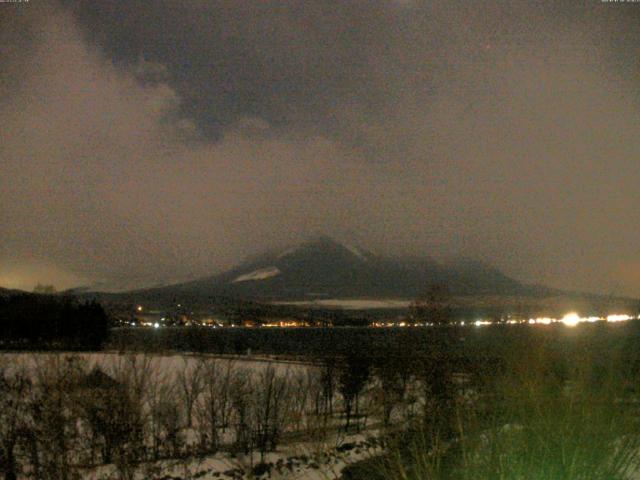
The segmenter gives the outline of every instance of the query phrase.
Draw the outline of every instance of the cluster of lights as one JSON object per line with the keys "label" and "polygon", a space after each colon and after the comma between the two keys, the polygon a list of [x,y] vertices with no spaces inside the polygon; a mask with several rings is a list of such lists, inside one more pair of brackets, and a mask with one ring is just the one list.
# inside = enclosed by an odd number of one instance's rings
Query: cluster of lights
{"label": "cluster of lights", "polygon": [[[505,321],[508,324],[520,324],[541,325],[562,324],[569,327],[574,327],[582,323],[608,322],[611,323],[640,319],[640,316],[633,316],[625,314],[612,314],[605,317],[594,316],[582,317],[575,312],[571,312],[560,318],[546,317],[542,317],[526,319],[515,319],[511,318]],[[389,322],[377,321],[370,324],[374,327],[405,327],[428,326],[434,326],[430,323],[423,324],[421,323],[393,322]],[[496,324],[496,322],[484,319],[479,319],[469,322],[461,321],[457,324],[461,326],[469,325],[473,325],[478,327]]]}
{"label": "cluster of lights", "polygon": [[416,327],[433,326],[433,323],[412,323],[404,321],[397,322],[391,321],[376,321],[371,324],[371,326],[376,327],[381,327],[379,328],[386,327]]}
{"label": "cluster of lights", "polygon": [[[161,325],[157,322],[141,322],[141,325],[145,327],[161,328],[160,327]],[[135,322],[131,322],[131,325],[135,326],[136,325]]]}
{"label": "cluster of lights", "polygon": [[261,326],[266,327],[277,327],[281,328],[290,327],[296,327],[307,326],[309,325],[305,322],[293,321],[280,321],[276,322],[266,323]]}
{"label": "cluster of lights", "polygon": [[[547,325],[560,323],[566,326],[573,327],[581,323],[591,323],[604,321],[609,322],[616,322],[627,321],[636,319],[640,319],[640,316],[634,316],[623,314],[614,314],[603,317],[594,316],[582,317],[575,312],[571,312],[560,318],[545,317],[531,318],[527,320],[508,319],[506,323],[511,324],[516,324]],[[479,326],[492,324],[492,322],[481,320],[476,320],[474,325]],[[463,321],[460,325],[464,325]]]}
{"label": "cluster of lights", "polygon": [[[611,314],[604,317],[595,316],[583,317],[573,311],[565,315],[561,318],[543,317],[524,319],[516,319],[510,318],[505,321],[509,324],[550,325],[560,323],[569,327],[574,327],[581,323],[608,322],[612,323],[640,319],[640,315],[636,316],[632,316],[627,314]],[[376,321],[371,324],[375,327],[406,327],[433,326],[433,323],[411,323],[403,321],[399,322],[390,322]],[[305,326],[306,324],[294,321],[282,321],[264,324],[265,327],[292,327]],[[495,324],[495,322],[483,319],[478,319],[468,323],[478,327]],[[142,326],[152,327],[158,329],[161,325],[157,322],[142,322]],[[221,325],[209,321],[201,324],[215,328],[223,325]],[[135,308],[139,312],[143,312],[143,306],[139,305]],[[459,326],[466,326],[466,321],[460,321]],[[132,321],[130,325],[136,325]],[[179,303],[177,307],[182,307]],[[162,321],[166,320],[163,316]],[[231,327],[237,326],[232,324]]]}
{"label": "cluster of lights", "polygon": [[[606,317],[606,321],[609,322],[617,322],[630,320],[635,318],[634,317],[627,315],[610,315]],[[640,320],[640,315],[636,318]]]}

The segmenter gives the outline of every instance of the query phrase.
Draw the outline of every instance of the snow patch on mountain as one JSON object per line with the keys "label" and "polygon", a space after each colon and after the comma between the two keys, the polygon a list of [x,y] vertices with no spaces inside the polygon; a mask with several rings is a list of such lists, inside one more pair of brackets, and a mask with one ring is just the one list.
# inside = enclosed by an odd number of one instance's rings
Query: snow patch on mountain
{"label": "snow patch on mountain", "polygon": [[366,260],[366,258],[364,254],[357,248],[351,245],[347,244],[343,244],[341,245],[356,256],[364,260]]}
{"label": "snow patch on mountain", "polygon": [[283,305],[324,308],[348,310],[383,309],[390,309],[407,308],[412,304],[412,300],[406,299],[335,299],[322,299],[295,301],[276,301],[271,303],[275,305]]}
{"label": "snow patch on mountain", "polygon": [[231,283],[235,283],[249,281],[253,281],[262,280],[276,276],[282,272],[278,268],[274,266],[270,266],[265,268],[259,269],[246,274],[241,275],[235,278]]}
{"label": "snow patch on mountain", "polygon": [[283,258],[291,254],[296,252],[299,249],[296,247],[291,247],[293,248],[289,248],[280,253],[277,257],[279,259]]}

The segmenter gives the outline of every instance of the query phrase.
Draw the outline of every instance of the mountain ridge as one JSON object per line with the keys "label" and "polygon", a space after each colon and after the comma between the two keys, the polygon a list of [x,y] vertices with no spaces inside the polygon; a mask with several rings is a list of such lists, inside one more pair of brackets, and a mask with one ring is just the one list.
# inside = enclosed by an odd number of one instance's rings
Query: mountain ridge
{"label": "mountain ridge", "polygon": [[372,298],[376,297],[397,298],[412,298],[424,293],[428,286],[435,283],[445,285],[454,295],[485,294],[528,294],[553,291],[544,287],[526,285],[509,277],[493,266],[472,259],[463,259],[449,264],[437,262],[429,257],[398,257],[378,255],[362,248],[339,242],[327,236],[321,236],[287,248],[268,251],[249,257],[238,265],[222,273],[163,287],[138,290],[148,294],[154,292],[159,294],[184,293],[200,296],[222,296],[261,301],[300,300],[314,298]]}

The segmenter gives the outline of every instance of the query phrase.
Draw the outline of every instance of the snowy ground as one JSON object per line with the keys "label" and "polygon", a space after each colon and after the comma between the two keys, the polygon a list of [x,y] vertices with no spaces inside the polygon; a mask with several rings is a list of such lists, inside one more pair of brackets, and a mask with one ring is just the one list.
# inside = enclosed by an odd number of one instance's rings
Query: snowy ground
{"label": "snowy ground", "polygon": [[[177,455],[173,453],[157,456],[146,455],[137,458],[175,458],[139,464],[135,476],[135,480],[180,480],[195,479],[238,480],[258,478],[316,480],[340,479],[342,470],[348,465],[380,454],[379,436],[381,432],[380,381],[371,377],[362,393],[360,406],[366,420],[360,423],[361,433],[346,435],[343,430],[342,404],[337,393],[332,416],[324,424],[321,435],[314,442],[311,432],[318,427],[319,417],[312,417],[312,397],[304,397],[303,408],[298,410],[298,423],[290,419],[275,450],[266,454],[262,460],[256,448],[250,455],[232,455],[234,440],[230,430],[221,435],[219,453],[196,456],[192,452],[209,451],[198,448],[200,437],[195,422],[192,428],[180,427],[185,442]],[[232,363],[237,368],[250,372],[249,376],[257,381],[269,367],[274,367],[279,374],[307,373],[319,367],[310,363],[277,360],[267,357],[200,355],[190,354],[160,355],[101,353],[0,353],[0,366],[9,370],[22,367],[33,370],[36,379],[39,368],[75,357],[84,360],[88,371],[97,366],[106,372],[117,372],[122,363],[133,358],[150,363],[149,375],[170,383],[187,369],[195,367],[203,358],[226,365]],[[424,386],[420,381],[413,379],[399,404],[400,408],[391,416],[391,424],[402,424],[422,410]],[[119,478],[118,473],[113,465],[103,465],[82,469],[80,478],[87,480],[107,480]],[[455,375],[454,380],[464,393],[460,399],[472,404],[476,402],[475,390],[463,387],[469,382],[465,375]],[[291,377],[293,389],[287,390],[293,399],[304,387],[305,383],[298,383]],[[635,472],[625,477],[629,480],[640,480],[640,474]],[[504,432],[519,431],[506,424]],[[153,390],[149,390],[148,398],[156,398]],[[86,449],[86,445],[81,443],[80,449]],[[304,380],[306,376],[302,375],[297,380]],[[85,462],[84,466],[96,464]]]}
{"label": "snowy ground", "polygon": [[123,355],[116,352],[90,353],[82,353],[72,352],[64,353],[32,352],[26,353],[0,352],[0,366],[10,369],[23,366],[28,369],[35,368],[38,364],[48,362],[55,358],[69,358],[73,357],[81,359],[87,362],[89,370],[98,367],[108,372],[118,365],[125,357],[134,357],[138,359],[148,358],[154,371],[170,375],[174,375],[186,366],[193,366],[201,359],[209,359],[224,362],[233,362],[236,367],[260,371],[270,366],[276,367],[279,373],[302,371],[312,364],[298,361],[276,360],[268,356],[224,355],[192,354],[188,353],[166,354],[159,355],[153,354],[131,354]]}
{"label": "snowy ground", "polygon": [[[344,421],[337,413],[330,421],[328,435],[323,440],[302,442],[298,439],[305,436],[305,431],[291,430],[290,437],[299,440],[283,440],[275,452],[267,453],[262,463],[258,451],[246,456],[232,456],[226,447],[232,443],[232,438],[222,438],[221,451],[214,455],[167,460],[139,465],[136,479],[225,479],[261,478],[318,480],[337,479],[345,466],[373,455],[379,450],[376,440],[376,421],[372,417],[360,434],[346,435],[341,430]],[[97,367],[108,373],[115,372],[126,359],[135,358],[140,361],[149,361],[151,366],[149,374],[168,382],[175,381],[179,373],[194,367],[202,358],[225,364],[232,362],[235,368],[247,370],[257,375],[269,367],[275,367],[278,374],[302,373],[316,367],[310,363],[276,360],[266,357],[229,356],[185,354],[160,355],[103,353],[44,353],[0,353],[0,366],[8,371],[23,368],[37,376],[38,369],[67,359],[78,358],[85,362],[87,371]],[[82,479],[103,480],[118,478],[114,465],[103,465],[82,471]],[[198,439],[195,428],[184,431],[186,448],[196,447]],[[340,409],[339,402],[336,398],[336,409]]]}
{"label": "snowy ground", "polygon": [[[336,480],[340,478],[342,470],[349,464],[378,455],[381,450],[376,439],[377,431],[371,431],[365,434],[341,436],[334,445],[324,444],[320,450],[318,445],[299,443],[288,445],[275,452],[266,454],[262,463],[259,455],[234,457],[226,453],[221,453],[211,456],[178,460],[169,460],[141,466],[136,476],[136,480],[184,480],[188,479],[217,480],[240,480],[258,478],[268,478],[278,480]],[[115,470],[112,466],[104,466],[84,472],[82,478],[88,480],[109,480],[117,477]]]}

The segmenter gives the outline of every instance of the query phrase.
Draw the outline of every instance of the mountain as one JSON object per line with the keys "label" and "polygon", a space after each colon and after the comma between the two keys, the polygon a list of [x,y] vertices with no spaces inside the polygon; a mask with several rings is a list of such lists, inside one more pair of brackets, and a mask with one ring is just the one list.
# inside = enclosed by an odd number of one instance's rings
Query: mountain
{"label": "mountain", "polygon": [[213,296],[265,301],[302,300],[329,298],[413,298],[423,293],[432,284],[446,285],[453,295],[497,294],[502,295],[529,294],[540,288],[524,285],[508,277],[495,268],[477,261],[463,260],[448,264],[441,264],[429,258],[390,257],[380,256],[360,248],[337,242],[327,237],[321,237],[284,250],[267,252],[249,259],[235,268],[221,274],[175,285],[139,291],[147,296],[187,296],[198,297]]}

